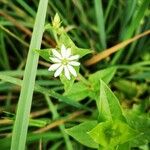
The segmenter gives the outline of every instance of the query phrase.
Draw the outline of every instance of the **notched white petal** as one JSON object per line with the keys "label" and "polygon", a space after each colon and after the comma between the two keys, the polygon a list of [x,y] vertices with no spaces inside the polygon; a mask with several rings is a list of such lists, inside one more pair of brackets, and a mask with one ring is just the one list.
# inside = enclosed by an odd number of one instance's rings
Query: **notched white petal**
{"label": "notched white petal", "polygon": [[64,73],[67,79],[70,80],[70,74],[68,69],[67,66],[64,66]]}
{"label": "notched white petal", "polygon": [[62,59],[62,58],[61,54],[57,51],[58,50],[52,49],[52,52],[54,56],[60,59]]}
{"label": "notched white petal", "polygon": [[61,54],[63,58],[66,58],[67,52],[67,50],[65,46],[63,44],[61,47]]}
{"label": "notched white petal", "polygon": [[48,70],[51,71],[55,71],[54,76],[54,77],[58,77],[62,72],[64,69],[64,72],[63,72],[66,78],[69,80],[71,79],[71,75],[72,75],[76,77],[77,76],[77,72],[76,71],[73,67],[74,66],[79,66],[80,64],[80,63],[76,61],[78,60],[80,56],[78,55],[71,55],[71,50],[70,48],[66,48],[65,45],[62,44],[61,49],[61,53],[59,53],[56,49],[52,49],[52,54],[53,52],[54,57],[49,57],[51,61],[52,61],[56,64],[51,65]]}
{"label": "notched white petal", "polygon": [[59,63],[58,64],[54,64],[49,67],[48,71],[54,71],[59,67],[62,65]]}
{"label": "notched white petal", "polygon": [[74,55],[70,57],[69,56],[68,60],[74,60],[79,59],[80,56],[78,55]]}
{"label": "notched white petal", "polygon": [[80,64],[81,63],[74,61],[69,62],[70,65],[75,66],[79,66]]}
{"label": "notched white petal", "polygon": [[67,49],[66,58],[69,58],[71,55],[71,49],[69,48]]}
{"label": "notched white petal", "polygon": [[64,67],[61,65],[56,71],[54,75],[54,77],[56,77],[60,75],[63,70]]}
{"label": "notched white petal", "polygon": [[62,61],[60,59],[52,57],[48,57],[51,58],[49,59],[56,63],[60,63]]}
{"label": "notched white petal", "polygon": [[68,69],[72,75],[76,77],[77,75],[76,71],[71,65],[67,65]]}

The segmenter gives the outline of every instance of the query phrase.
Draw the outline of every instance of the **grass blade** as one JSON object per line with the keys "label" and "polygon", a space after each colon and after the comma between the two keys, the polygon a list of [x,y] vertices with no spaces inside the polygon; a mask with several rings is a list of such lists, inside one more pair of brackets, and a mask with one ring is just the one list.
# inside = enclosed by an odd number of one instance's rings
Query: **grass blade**
{"label": "grass blade", "polygon": [[[140,26],[140,22],[144,16],[145,12],[147,9],[150,3],[150,1],[144,0],[143,3],[139,9],[137,13],[137,14],[132,21],[130,26],[125,29],[124,28],[124,32],[122,32],[121,36],[123,37],[120,37],[124,40],[128,39],[128,38],[132,37],[132,36],[136,29]],[[123,50],[120,51],[115,54],[115,56],[111,62],[111,64],[115,64],[120,58],[122,54]]]}
{"label": "grass blade", "polygon": [[19,99],[18,107],[17,111],[16,118],[13,131],[11,146],[11,150],[24,150],[25,148],[25,143],[27,134],[27,130],[29,122],[29,117],[32,99],[33,92],[34,88],[36,73],[39,55],[36,53],[34,53],[33,49],[39,49],[41,44],[44,25],[46,15],[46,11],[48,2],[48,0],[43,1],[41,0],[40,1],[39,6],[36,18],[32,37],[28,55],[27,62],[24,75],[23,84],[22,82],[22,87]]}
{"label": "grass blade", "polygon": [[[35,84],[34,90],[37,92],[41,93],[45,95],[46,94],[54,98],[60,100],[58,101],[63,102],[69,105],[76,107],[76,108],[87,109],[87,107],[67,97],[55,92],[55,91],[47,89],[38,85],[39,84]],[[2,74],[0,74],[0,79],[5,80],[3,81],[9,82],[11,83],[22,87],[23,85],[23,84],[22,80],[9,76]]]}
{"label": "grass blade", "polygon": [[119,50],[121,50],[121,48],[123,48],[129,44],[137,40],[142,37],[147,35],[150,34],[150,30],[148,30],[144,32],[138,35],[137,35],[134,37],[124,41],[112,47],[105,50],[106,51],[101,52],[96,55],[95,55],[90,59],[85,62],[85,65],[88,66],[92,65],[100,61],[101,60],[106,58],[115,52]]}
{"label": "grass blade", "polygon": [[102,4],[101,0],[95,0],[94,2],[95,6],[96,16],[98,26],[99,36],[100,41],[102,49],[106,49],[106,39],[105,30],[105,26],[103,14]]}
{"label": "grass blade", "polygon": [[[55,119],[60,118],[59,113],[58,115],[57,109],[53,103],[52,102],[50,98],[48,97],[50,96],[45,94],[45,98],[47,102],[49,108],[53,115],[53,119]],[[69,137],[65,131],[65,125],[60,125],[59,128],[63,136],[66,143],[66,149],[69,150],[73,150],[71,142],[69,138]]]}

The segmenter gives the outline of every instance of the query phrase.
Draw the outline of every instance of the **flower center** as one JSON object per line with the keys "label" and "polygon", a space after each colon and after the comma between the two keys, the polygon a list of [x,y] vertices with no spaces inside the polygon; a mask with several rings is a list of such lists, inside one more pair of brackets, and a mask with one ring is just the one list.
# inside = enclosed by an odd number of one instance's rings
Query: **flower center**
{"label": "flower center", "polygon": [[69,61],[65,58],[63,60],[62,58],[62,63],[63,65],[67,65]]}

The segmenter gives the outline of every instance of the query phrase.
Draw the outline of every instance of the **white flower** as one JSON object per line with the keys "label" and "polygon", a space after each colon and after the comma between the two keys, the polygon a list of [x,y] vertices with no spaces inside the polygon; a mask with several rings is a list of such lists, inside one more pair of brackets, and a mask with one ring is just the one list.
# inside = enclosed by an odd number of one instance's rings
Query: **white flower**
{"label": "white flower", "polygon": [[57,50],[53,49],[52,52],[54,57],[50,57],[50,59],[55,63],[51,65],[48,70],[51,71],[55,71],[54,76],[55,77],[59,76],[62,72],[63,70],[64,72],[64,74],[69,81],[71,79],[70,74],[71,74],[76,77],[77,75],[76,70],[72,67],[75,66],[79,66],[80,64],[80,63],[76,61],[79,59],[79,55],[71,55],[71,50],[70,48],[66,48],[63,44],[61,47],[61,52],[60,54]]}

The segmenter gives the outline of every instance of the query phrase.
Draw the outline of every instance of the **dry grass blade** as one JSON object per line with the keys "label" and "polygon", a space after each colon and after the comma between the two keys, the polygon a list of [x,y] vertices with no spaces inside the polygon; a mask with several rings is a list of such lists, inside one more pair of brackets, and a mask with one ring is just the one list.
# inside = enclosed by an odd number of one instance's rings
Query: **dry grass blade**
{"label": "dry grass blade", "polygon": [[105,59],[106,58],[115,52],[116,52],[122,48],[135,41],[142,37],[147,35],[150,34],[150,30],[148,30],[130,39],[124,41],[110,48],[109,48],[102,52],[95,55],[90,59],[85,62],[85,65],[88,66],[92,65],[100,61],[101,60]]}
{"label": "dry grass blade", "polygon": [[[26,34],[27,35],[31,37],[32,36],[32,32],[27,28],[21,24],[15,19],[11,16],[9,15],[5,12],[0,10],[0,15],[4,17],[8,20],[15,26],[20,30]],[[56,43],[49,37],[45,35],[44,38],[45,38],[47,42],[46,42],[43,40],[42,39],[42,44],[46,46],[50,46],[46,43],[48,42],[48,44],[49,42],[51,46],[54,47],[56,46]]]}
{"label": "dry grass blade", "polygon": [[71,120],[79,116],[84,113],[86,112],[84,111],[79,111],[75,112],[69,115],[67,118],[58,120],[50,124],[45,127],[35,131],[34,133],[41,133],[49,130],[63,124],[66,122]]}

